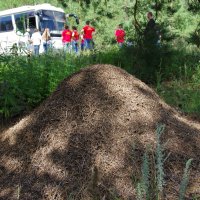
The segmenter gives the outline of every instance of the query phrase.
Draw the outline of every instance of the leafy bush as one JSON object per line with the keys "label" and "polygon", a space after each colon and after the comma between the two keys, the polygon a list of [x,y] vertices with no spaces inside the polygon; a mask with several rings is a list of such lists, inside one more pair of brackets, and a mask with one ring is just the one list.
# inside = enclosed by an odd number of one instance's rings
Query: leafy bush
{"label": "leafy bush", "polygon": [[[9,117],[17,114],[26,109],[29,109],[37,105],[44,99],[53,91],[60,81],[70,74],[79,69],[78,66],[74,66],[74,64],[69,62],[67,57],[65,60],[64,56],[55,54],[46,54],[48,55],[43,55],[38,58],[36,57],[27,58],[22,56],[16,57],[5,56],[2,61],[0,67],[0,106],[1,104],[0,111],[1,115],[5,117]],[[58,55],[61,59],[57,59]]]}
{"label": "leafy bush", "polygon": [[131,57],[126,56],[127,52],[123,50],[120,51],[118,47],[108,47],[108,49],[102,50],[97,50],[90,52],[82,52],[80,55],[70,54],[65,55],[63,52],[51,52],[48,54],[41,55],[40,57],[32,57],[28,58],[24,56],[13,57],[9,56],[1,56],[0,72],[0,115],[7,118],[16,115],[25,110],[31,109],[39,104],[43,100],[48,97],[63,79],[81,68],[87,66],[94,64],[100,64],[102,63],[111,64],[122,67],[130,71],[132,67]]}

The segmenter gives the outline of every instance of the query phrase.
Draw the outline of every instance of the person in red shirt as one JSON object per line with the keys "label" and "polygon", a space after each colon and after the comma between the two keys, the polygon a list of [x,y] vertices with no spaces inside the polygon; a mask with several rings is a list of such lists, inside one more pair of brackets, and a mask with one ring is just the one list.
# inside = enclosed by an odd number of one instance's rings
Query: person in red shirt
{"label": "person in red shirt", "polygon": [[126,34],[124,30],[123,31],[123,27],[122,24],[119,24],[117,30],[115,31],[115,35],[117,43],[118,43],[119,47],[122,47],[123,43],[124,45],[125,40],[125,36]]}
{"label": "person in red shirt", "polygon": [[83,51],[85,47],[84,37],[82,33],[81,35],[81,51]]}
{"label": "person in red shirt", "polygon": [[85,44],[85,49],[92,49],[93,47],[93,42],[92,38],[93,40],[93,35],[95,32],[95,28],[91,26],[90,25],[90,21],[86,21],[86,24],[81,31],[81,33],[83,33],[84,40]]}
{"label": "person in red shirt", "polygon": [[65,52],[66,51],[71,52],[71,46],[72,32],[69,28],[69,26],[65,25],[65,28],[62,33],[62,40]]}
{"label": "person in red shirt", "polygon": [[78,53],[78,48],[79,34],[77,30],[77,28],[78,27],[74,26],[72,28],[72,47],[75,53]]}

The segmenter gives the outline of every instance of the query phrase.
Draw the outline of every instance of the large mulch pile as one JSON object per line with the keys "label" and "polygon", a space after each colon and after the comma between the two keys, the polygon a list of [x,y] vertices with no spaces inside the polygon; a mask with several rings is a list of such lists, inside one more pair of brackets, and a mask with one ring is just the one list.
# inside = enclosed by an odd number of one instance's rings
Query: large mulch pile
{"label": "large mulch pile", "polygon": [[109,65],[96,65],[86,68],[66,79],[60,84],[55,92],[38,108],[32,113],[8,129],[0,132],[0,199],[37,200],[41,199],[62,200],[90,200],[95,199],[108,200],[117,199],[132,200],[136,199],[136,186],[141,174],[142,155],[148,148],[151,167],[151,176],[154,177],[154,151],[156,144],[156,124],[165,124],[165,130],[161,138],[161,142],[164,149],[165,159],[164,163],[165,181],[163,199],[178,199],[179,187],[186,161],[191,158],[193,159],[190,171],[190,180],[187,190],[186,199],[192,199],[192,197],[200,195],[200,124],[189,120],[178,112],[163,102],[155,92],[142,82],[119,68]]}

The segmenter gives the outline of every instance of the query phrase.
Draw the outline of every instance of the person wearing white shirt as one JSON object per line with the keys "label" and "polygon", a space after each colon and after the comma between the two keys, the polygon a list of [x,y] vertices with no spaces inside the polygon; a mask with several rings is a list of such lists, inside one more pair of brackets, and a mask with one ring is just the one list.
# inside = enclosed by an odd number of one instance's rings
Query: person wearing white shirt
{"label": "person wearing white shirt", "polygon": [[38,56],[39,54],[39,48],[41,43],[42,37],[38,29],[35,29],[33,34],[32,35],[31,40],[34,47],[34,55]]}
{"label": "person wearing white shirt", "polygon": [[31,51],[32,47],[31,49],[32,44],[31,46],[31,39],[30,30],[28,27],[26,31],[24,34],[24,39],[25,45],[28,55],[32,54],[31,53]]}

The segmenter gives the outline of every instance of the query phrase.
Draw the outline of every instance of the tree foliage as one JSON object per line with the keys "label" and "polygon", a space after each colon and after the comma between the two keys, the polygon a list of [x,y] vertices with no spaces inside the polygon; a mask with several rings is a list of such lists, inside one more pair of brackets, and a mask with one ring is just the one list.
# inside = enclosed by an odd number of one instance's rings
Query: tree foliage
{"label": "tree foliage", "polygon": [[[91,20],[92,24],[96,26],[98,33],[96,37],[97,44],[112,44],[114,41],[114,31],[116,27],[119,23],[123,24],[125,29],[127,32],[127,39],[131,38],[137,42],[139,36],[143,34],[143,31],[147,22],[146,15],[147,11],[152,11],[155,17],[157,22],[162,28],[163,32],[169,35],[176,35],[176,37],[181,37],[190,38],[192,34],[193,41],[195,36],[196,40],[200,39],[197,33],[197,28],[200,21],[200,15],[198,11],[200,10],[200,0],[117,0],[119,1],[111,0],[8,0],[6,1],[0,1],[0,10],[30,4],[46,3],[50,3],[54,5],[63,7],[67,13],[75,13],[79,16],[81,20],[80,29],[84,24],[85,20]],[[165,34],[163,39],[167,38]],[[168,42],[169,38],[174,39],[168,36]]]}

